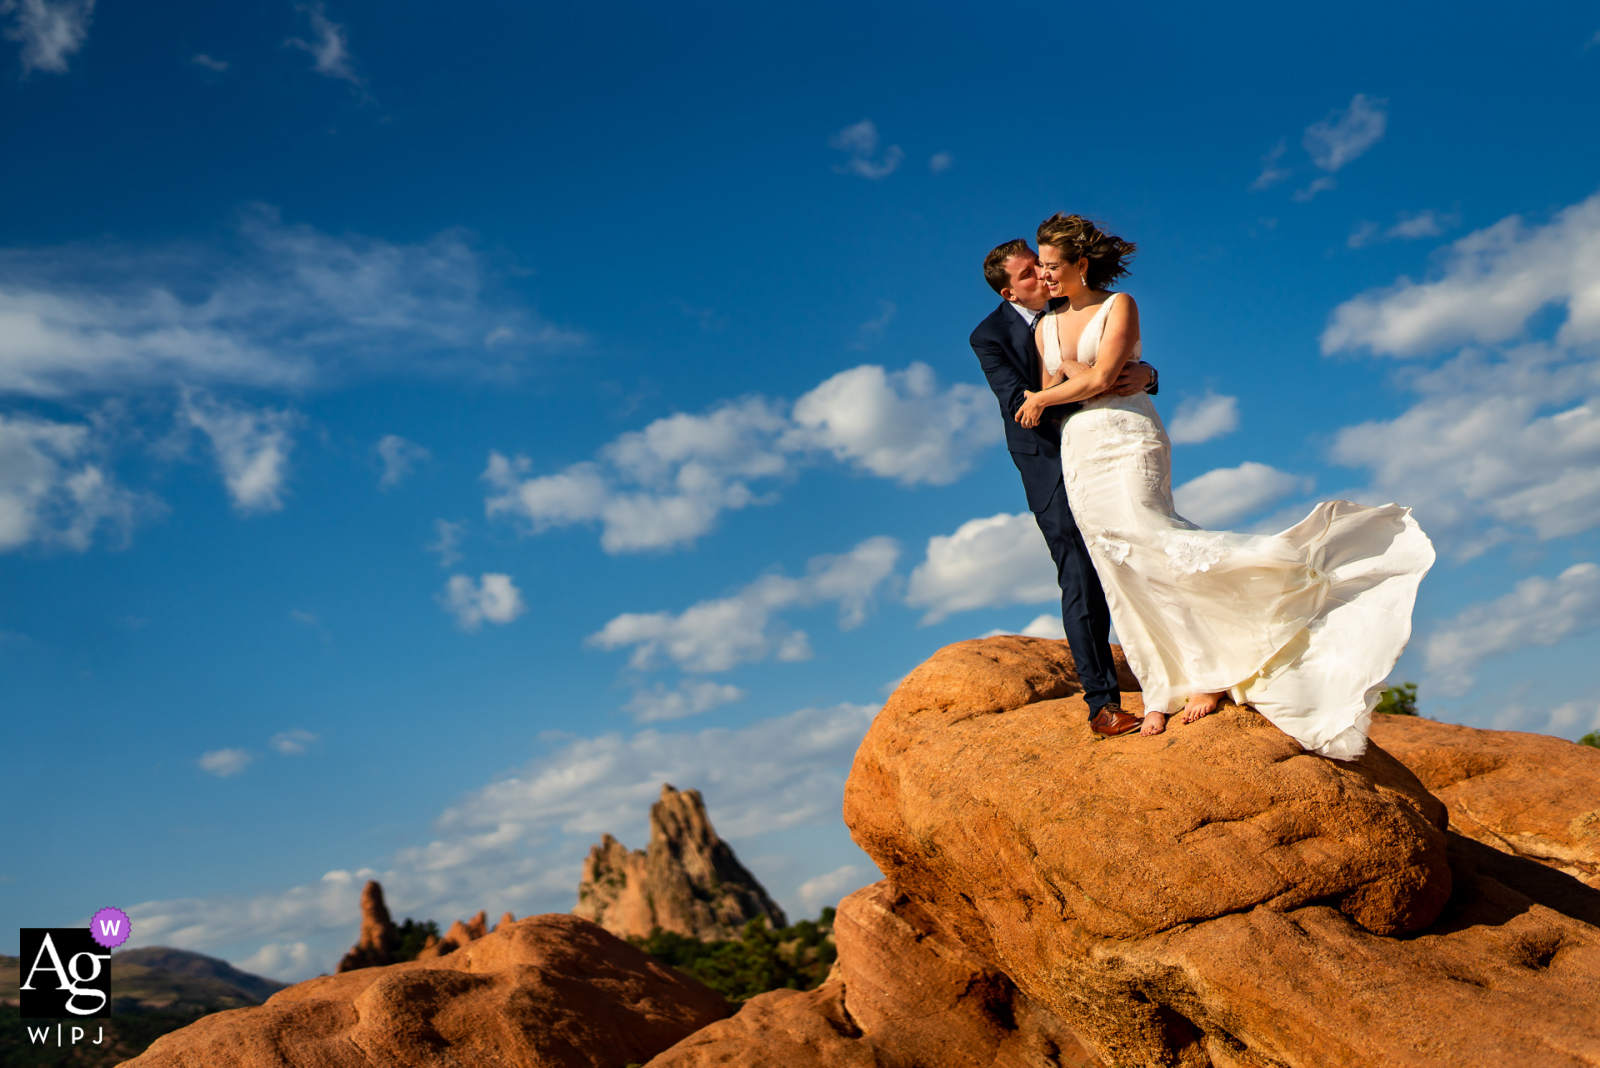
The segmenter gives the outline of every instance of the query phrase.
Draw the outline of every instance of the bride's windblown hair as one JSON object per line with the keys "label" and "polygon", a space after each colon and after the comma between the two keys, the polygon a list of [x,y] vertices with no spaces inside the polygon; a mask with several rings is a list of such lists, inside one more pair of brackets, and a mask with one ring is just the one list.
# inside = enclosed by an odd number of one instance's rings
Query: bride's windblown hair
{"label": "bride's windblown hair", "polygon": [[1069,215],[1059,212],[1040,224],[1035,235],[1039,246],[1049,245],[1060,250],[1066,262],[1075,263],[1086,257],[1089,262],[1086,273],[1086,283],[1093,290],[1103,290],[1116,280],[1128,274],[1127,264],[1136,253],[1136,245],[1104,231],[1091,221],[1079,215]]}

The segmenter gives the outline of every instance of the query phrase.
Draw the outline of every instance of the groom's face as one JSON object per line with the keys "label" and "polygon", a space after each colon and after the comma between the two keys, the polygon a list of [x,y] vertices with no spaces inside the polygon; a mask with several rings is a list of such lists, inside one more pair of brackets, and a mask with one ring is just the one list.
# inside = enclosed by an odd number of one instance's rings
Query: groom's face
{"label": "groom's face", "polygon": [[1038,259],[1032,254],[1011,256],[1004,264],[1011,282],[1001,293],[1004,298],[1034,310],[1042,309],[1048,303],[1049,297],[1048,287],[1040,275]]}

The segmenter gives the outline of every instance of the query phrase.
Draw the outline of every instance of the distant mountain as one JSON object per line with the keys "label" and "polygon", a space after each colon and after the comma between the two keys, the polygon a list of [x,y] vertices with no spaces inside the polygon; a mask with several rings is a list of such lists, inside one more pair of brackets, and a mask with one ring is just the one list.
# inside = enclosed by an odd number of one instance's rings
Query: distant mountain
{"label": "distant mountain", "polygon": [[[113,1001],[130,1008],[135,1007],[123,999],[132,999],[139,1009],[227,1008],[258,1004],[287,985],[242,971],[224,961],[197,953],[165,947],[147,947],[114,953],[111,960]],[[20,958],[0,956],[0,1002],[16,1003],[21,979]]]}

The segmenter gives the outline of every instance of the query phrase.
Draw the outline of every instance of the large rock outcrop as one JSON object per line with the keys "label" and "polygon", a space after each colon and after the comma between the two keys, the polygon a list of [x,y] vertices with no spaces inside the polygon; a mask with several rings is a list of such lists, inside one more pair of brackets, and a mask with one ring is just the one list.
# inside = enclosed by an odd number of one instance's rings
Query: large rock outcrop
{"label": "large rock outcrop", "polygon": [[571,915],[544,915],[506,925],[439,959],[365,968],[296,984],[273,995],[265,1005],[216,1013],[156,1041],[142,1056],[126,1063],[137,1068],[453,1068],[477,1063],[512,1068],[613,1068],[640,1063],[732,1010],[721,996],[594,925]]}
{"label": "large rock outcrop", "polygon": [[384,901],[381,885],[376,880],[370,880],[365,884],[360,898],[361,926],[357,942],[338,963],[336,971],[340,973],[368,967],[387,965],[393,963],[393,955],[398,943],[398,932]]}
{"label": "large rock outcrop", "polygon": [[647,850],[629,850],[607,833],[586,858],[574,913],[622,937],[646,937],[656,929],[706,940],[735,938],[749,920],[761,919],[777,929],[788,925],[782,911],[711,826],[700,792],[663,785],[661,797],[650,809],[650,839]]}
{"label": "large rock outcrop", "polygon": [[1451,829],[1502,852],[1539,861],[1600,889],[1600,750],[1544,735],[1518,732],[1483,730],[1411,717],[1376,716],[1371,737],[1414,772],[1426,788],[1449,807]]}
{"label": "large rock outcrop", "polygon": [[840,957],[827,983],[813,991],[776,990],[750,999],[732,1018],[709,1025],[649,1062],[647,1068],[1001,1068],[1091,1068],[1098,1063],[1059,1020],[1021,992],[1006,977],[945,934],[915,902],[882,881],[844,898],[834,919]]}
{"label": "large rock outcrop", "polygon": [[1232,708],[1154,739],[1092,736],[1065,643],[1006,636],[948,646],[905,679],[866,735],[846,786],[845,817],[853,835],[893,883],[956,939],[1069,1027],[1107,1064],[1273,1068],[1600,1065],[1600,896],[1570,877],[1446,832],[1446,810],[1403,765],[1375,744],[1359,762],[1342,763],[1311,756],[1252,711]]}

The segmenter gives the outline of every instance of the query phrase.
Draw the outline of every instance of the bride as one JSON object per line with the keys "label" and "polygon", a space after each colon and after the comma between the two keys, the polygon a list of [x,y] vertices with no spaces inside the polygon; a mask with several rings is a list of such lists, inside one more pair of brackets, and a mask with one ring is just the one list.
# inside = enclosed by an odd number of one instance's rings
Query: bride
{"label": "bride", "polygon": [[1141,683],[1146,712],[1141,734],[1160,734],[1169,715],[1181,709],[1184,724],[1213,712],[1224,694],[1250,705],[1303,746],[1325,756],[1351,761],[1363,754],[1373,708],[1411,633],[1411,614],[1419,583],[1434,561],[1433,547],[1406,508],[1325,501],[1290,529],[1271,536],[1202,530],[1176,513],[1171,494],[1171,444],[1148,395],[1118,396],[1106,392],[1126,362],[1140,359],[1139,314],[1133,298],[1106,288],[1124,274],[1136,248],[1080,216],[1057,214],[1040,225],[1037,236],[1041,275],[1049,285],[1053,304],[1034,326],[1043,366],[1040,392],[1030,392],[1015,417],[1024,426],[1036,426],[1048,406],[1082,402],[1062,425],[1061,454],[1068,502],[1097,568],[1128,663]]}

